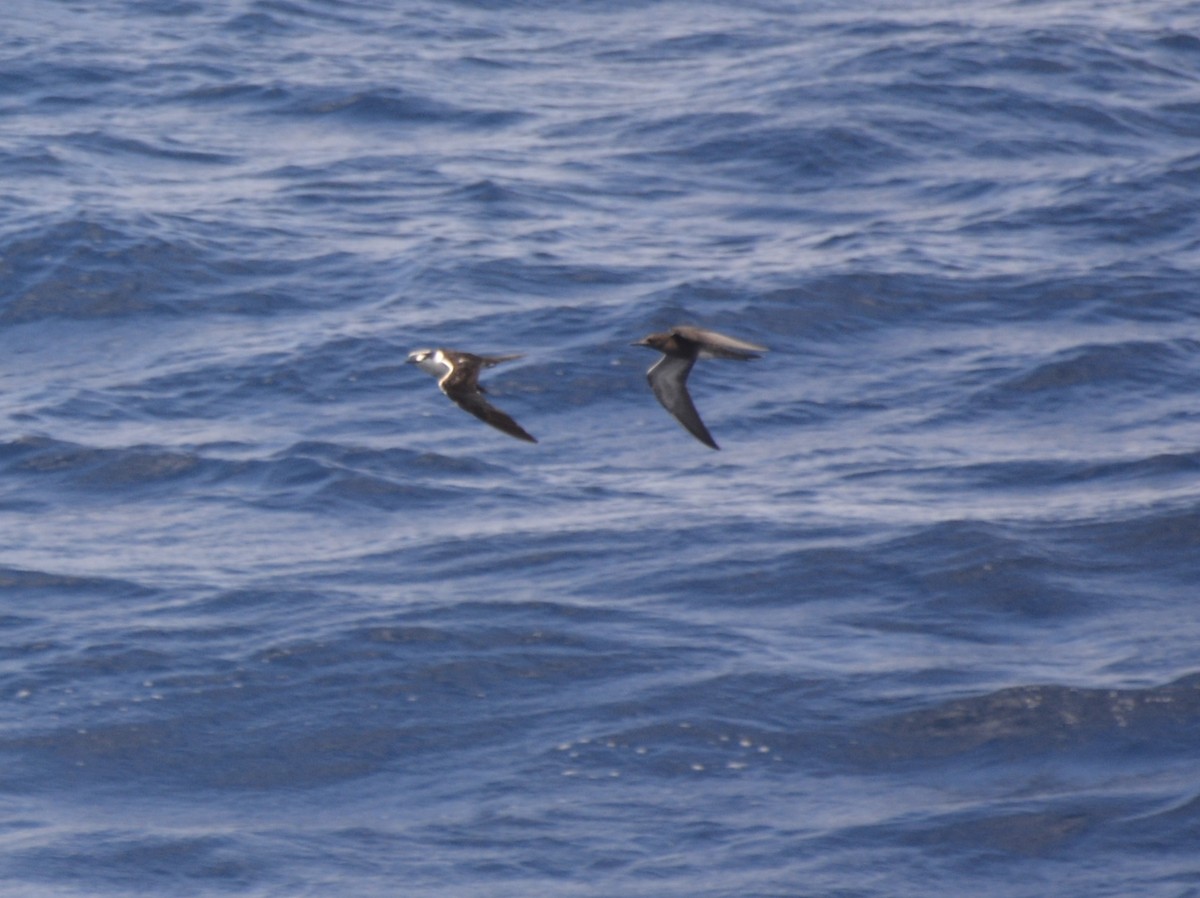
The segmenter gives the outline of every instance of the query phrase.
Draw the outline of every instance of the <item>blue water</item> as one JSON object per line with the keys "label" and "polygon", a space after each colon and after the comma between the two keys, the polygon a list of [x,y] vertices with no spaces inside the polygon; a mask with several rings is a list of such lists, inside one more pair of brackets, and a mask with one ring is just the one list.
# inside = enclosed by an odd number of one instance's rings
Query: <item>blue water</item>
{"label": "blue water", "polygon": [[[323,0],[11,0],[0,40],[0,895],[9,896],[930,896],[1199,896],[1200,888],[1200,4],[1193,2],[566,2]],[[691,391],[722,452],[697,443],[653,399],[643,375],[655,356],[631,341],[686,321],[770,346],[761,361],[699,363]],[[487,372],[492,398],[541,441],[522,444],[455,408],[405,354],[428,345],[526,356]]]}

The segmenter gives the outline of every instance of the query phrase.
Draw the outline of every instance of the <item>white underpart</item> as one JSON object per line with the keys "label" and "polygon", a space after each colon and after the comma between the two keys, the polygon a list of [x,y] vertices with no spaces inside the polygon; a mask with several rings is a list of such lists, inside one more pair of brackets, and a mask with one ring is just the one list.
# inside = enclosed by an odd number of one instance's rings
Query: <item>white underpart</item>
{"label": "white underpart", "polygon": [[440,386],[445,377],[453,372],[453,366],[440,350],[419,350],[411,353],[409,357],[420,369],[437,378]]}
{"label": "white underpart", "polygon": [[439,377],[438,384],[440,388],[444,389],[443,385],[448,377],[454,373],[454,364],[449,360],[440,349],[434,352],[431,361],[440,369],[434,371],[435,375]]}

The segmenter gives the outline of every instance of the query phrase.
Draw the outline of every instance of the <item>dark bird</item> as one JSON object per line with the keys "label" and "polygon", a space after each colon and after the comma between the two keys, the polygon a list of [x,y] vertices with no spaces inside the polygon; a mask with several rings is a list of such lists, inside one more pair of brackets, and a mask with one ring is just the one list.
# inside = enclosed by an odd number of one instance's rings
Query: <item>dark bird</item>
{"label": "dark bird", "polygon": [[408,355],[407,361],[438,378],[438,387],[461,408],[506,434],[525,441],[536,443],[536,439],[522,428],[514,419],[489,403],[484,397],[485,389],[478,383],[481,370],[509,360],[521,358],[520,354],[496,356],[482,356],[443,348],[415,350]]}
{"label": "dark bird", "polygon": [[701,419],[686,388],[687,378],[697,358],[721,358],[745,361],[760,358],[759,352],[766,352],[767,348],[697,327],[677,326],[665,332],[652,334],[633,344],[648,347],[663,353],[663,357],[647,371],[647,377],[652,390],[659,401],[693,436],[712,449],[720,449]]}

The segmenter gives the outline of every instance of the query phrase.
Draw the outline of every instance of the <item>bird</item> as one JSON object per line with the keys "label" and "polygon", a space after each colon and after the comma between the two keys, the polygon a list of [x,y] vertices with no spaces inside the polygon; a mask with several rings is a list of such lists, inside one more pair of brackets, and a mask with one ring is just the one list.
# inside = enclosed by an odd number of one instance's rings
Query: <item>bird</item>
{"label": "bird", "polygon": [[757,353],[769,351],[766,347],[744,341],[694,326],[681,325],[664,332],[651,334],[630,345],[649,347],[663,353],[663,357],[647,371],[647,379],[657,399],[696,439],[715,450],[720,448],[701,419],[686,388],[687,378],[697,358],[721,358],[745,361],[762,357]]}
{"label": "bird", "polygon": [[533,443],[537,442],[536,438],[523,429],[513,418],[488,402],[484,397],[485,389],[478,383],[481,370],[503,362],[521,358],[521,354],[482,356],[445,348],[415,350],[409,353],[407,362],[438,378],[438,385],[442,392],[463,409],[495,428],[518,439]]}

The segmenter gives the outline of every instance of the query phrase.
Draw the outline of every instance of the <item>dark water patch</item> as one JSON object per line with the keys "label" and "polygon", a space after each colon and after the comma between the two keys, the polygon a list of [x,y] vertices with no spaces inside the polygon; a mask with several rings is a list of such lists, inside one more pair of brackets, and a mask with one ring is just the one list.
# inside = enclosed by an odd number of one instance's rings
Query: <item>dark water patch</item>
{"label": "dark water patch", "polygon": [[1058,352],[1050,361],[1037,360],[1033,366],[975,398],[979,404],[995,409],[1034,406],[1039,413],[1049,413],[1059,410],[1064,404],[1076,404],[1103,397],[1110,409],[1115,401],[1127,403],[1174,391],[1200,378],[1200,371],[1196,371],[1197,343],[1192,340],[1178,340],[1167,343],[1143,341],[1085,345]]}
{"label": "dark water patch", "polygon": [[417,470],[430,472],[435,475],[467,476],[496,475],[503,473],[506,469],[485,461],[481,458],[473,455],[457,456],[450,456],[434,452],[420,451],[409,462]]}
{"label": "dark water patch", "polygon": [[[176,669],[178,658],[168,651],[125,643],[90,644],[78,655],[78,666],[73,675],[83,682],[91,681],[96,678],[111,677],[123,678],[133,675],[153,675]],[[147,635],[157,638],[157,634],[139,634],[139,640]]]}
{"label": "dark water patch", "polygon": [[1039,802],[1014,802],[981,810],[939,814],[919,824],[906,826],[900,839],[903,843],[936,855],[966,855],[996,860],[1008,856],[1031,859],[1054,858],[1075,847],[1102,827],[1129,814],[1131,809],[1128,802],[1093,800],[1087,801],[1071,798]]}
{"label": "dark water patch", "polygon": [[[805,677],[791,670],[769,671],[739,669],[747,657],[753,657],[763,645],[723,629],[712,640],[700,639],[694,645],[707,648],[690,656],[695,670],[689,672],[684,665],[676,665],[670,682],[664,685],[655,684],[632,696],[612,710],[631,720],[644,720],[665,715],[677,720],[701,722],[726,734],[732,729],[761,742],[768,733],[780,734],[795,725],[798,710],[807,715],[813,733],[829,723],[819,706],[826,696],[823,681],[817,677]],[[732,668],[723,669],[713,662],[722,657],[732,663]],[[763,715],[764,708],[773,708],[775,712]],[[709,645],[720,646],[721,652],[714,651]],[[718,738],[717,742],[724,744],[728,739]]]}
{"label": "dark water patch", "polygon": [[276,458],[311,458],[352,470],[383,476],[394,477],[415,469],[429,475],[479,476],[503,474],[505,468],[477,457],[452,457],[416,450],[397,448],[370,448],[349,444],[307,441],[295,444],[279,454]]}
{"label": "dark water patch", "polygon": [[[564,589],[572,580],[571,573],[595,546],[604,543],[605,528],[573,528],[571,532],[491,532],[472,532],[471,521],[461,521],[462,526],[470,535],[459,536],[453,530],[402,554],[417,563],[411,575],[418,582],[439,582],[449,577],[460,579],[460,584],[470,578],[488,579],[499,570],[523,570],[529,577],[536,573],[541,578],[550,578]],[[508,490],[488,490],[487,502],[499,500],[511,508],[508,502],[520,496]],[[631,548],[627,562],[630,567],[646,558],[648,550]],[[578,585],[586,595],[595,584],[588,582]],[[623,542],[619,531],[612,535],[615,541]],[[610,588],[618,589],[619,579],[615,578]],[[382,562],[385,557],[376,557],[374,562]]]}
{"label": "dark water patch", "polygon": [[[730,527],[723,523],[709,530],[693,526],[681,539],[682,562],[671,571],[660,571],[651,578],[632,577],[624,589],[635,590],[640,586],[651,594],[687,597],[690,604],[713,603],[724,608],[731,602],[746,609],[791,608],[814,602],[834,601],[852,603],[883,597],[893,597],[898,593],[911,594],[915,575],[910,566],[867,547],[860,550],[846,547],[799,548],[789,544],[794,540],[768,540],[758,532],[750,545],[730,535]],[[705,559],[698,559],[686,547],[708,546]],[[617,573],[615,583],[622,583],[626,579]]]}
{"label": "dark water patch", "polygon": [[[49,319],[93,320],[107,318],[126,319],[159,313],[195,312],[260,314],[303,305],[310,296],[278,287],[302,265],[295,257],[295,246],[280,254],[266,249],[258,256],[247,256],[241,243],[251,235],[235,226],[211,228],[199,220],[176,216],[144,217],[122,220],[109,216],[103,219],[73,218],[25,229],[0,240],[3,256],[0,271],[10,282],[10,291],[0,302],[0,323],[17,324]],[[318,253],[303,260],[313,273],[324,268],[336,273],[351,264],[344,253]]]}
{"label": "dark water patch", "polygon": [[[321,697],[303,699],[279,682],[280,676],[233,671],[222,682],[202,686],[195,680],[187,691],[179,680],[159,693],[161,699],[138,706],[108,701],[85,712],[74,712],[71,726],[1,739],[0,748],[24,782],[50,782],[68,788],[120,783],[133,779],[160,787],[258,789],[313,786],[377,772],[388,759],[402,757],[409,739],[403,722],[379,728],[354,723],[343,710]],[[270,711],[276,700],[300,701],[325,720],[321,723],[284,720]]]}
{"label": "dark water patch", "polygon": [[337,183],[365,184],[383,192],[394,192],[400,183],[410,189],[417,187],[444,188],[450,179],[427,157],[409,152],[365,152],[318,163],[306,163],[294,162],[267,169],[263,176],[291,184],[301,184],[319,179],[339,179]]}
{"label": "dark water patch", "polygon": [[108,384],[102,389],[79,385],[66,400],[38,409],[38,415],[64,420],[133,420],[162,423],[166,432],[174,432],[176,425],[171,422],[190,419],[222,420],[250,414],[268,399],[275,408],[319,407],[349,393],[392,390],[412,371],[402,364],[400,350],[383,341],[338,339],[294,349],[244,353],[231,359],[213,360],[205,348],[159,369],[161,373]]}
{"label": "dark water patch", "polygon": [[701,111],[665,116],[638,123],[637,128],[628,137],[671,145],[684,140],[695,140],[696,133],[716,135],[735,134],[761,124],[766,120],[764,116],[751,112]]}
{"label": "dark water patch", "polygon": [[1164,685],[1145,689],[1094,689],[1060,686],[1019,686],[986,695],[945,702],[935,707],[883,719],[866,727],[851,756],[861,764],[925,762],[954,759],[993,763],[1030,762],[1063,755],[1096,762],[1112,756],[1143,765],[1174,756],[1185,757],[1200,735],[1200,677],[1192,675]]}
{"label": "dark water patch", "polygon": [[1154,851],[1164,851],[1165,846],[1200,836],[1200,794],[1190,794],[1170,802],[1147,813],[1138,815],[1130,820],[1128,838],[1134,842]]}
{"label": "dark water patch", "polygon": [[502,130],[525,120],[525,114],[507,110],[472,109],[436,100],[431,97],[389,88],[368,89],[349,92],[327,88],[302,88],[294,88],[275,110],[276,114],[303,119],[328,119],[349,124],[388,127],[397,126],[408,128],[425,125],[438,125],[472,129]]}
{"label": "dark water patch", "polygon": [[[95,646],[53,669],[54,684],[75,696],[67,726],[52,717],[0,740],[0,750],[12,759],[25,783],[61,775],[65,786],[119,782],[134,774],[141,781],[204,789],[316,788],[385,771],[435,770],[460,763],[464,754],[482,756],[525,740],[530,726],[571,709],[590,688],[611,691],[613,682],[660,668],[669,650],[647,644],[640,651],[590,625],[588,612],[529,602],[518,607],[492,604],[437,613],[412,613],[295,636],[270,639],[246,657],[224,657],[234,646],[195,646],[172,662],[172,654],[111,644]],[[222,657],[204,660],[215,647]],[[302,714],[284,711],[300,703]],[[130,677],[141,685],[120,687]]]}
{"label": "dark water patch", "polygon": [[381,11],[382,7],[370,2],[359,0],[341,3],[333,3],[322,0],[258,0],[250,6],[255,11],[237,16],[229,20],[224,27],[236,31],[245,30],[259,34],[260,19],[267,19],[281,34],[302,27],[307,32],[315,28],[328,29],[332,26],[337,26],[337,30],[368,29],[375,27],[370,14]]}
{"label": "dark water patch", "polygon": [[197,281],[203,280],[204,266],[196,255],[183,247],[145,235],[135,228],[117,228],[95,222],[76,220],[5,237],[1,245],[5,261],[1,269],[11,286],[0,306],[0,323],[13,324],[49,318],[87,319],[134,316],[167,311],[166,297],[175,291],[175,278],[180,271],[190,270]]}
{"label": "dark water patch", "polygon": [[[786,25],[781,21],[781,33],[775,34],[768,28],[751,27],[737,28],[732,22],[722,21],[708,26],[699,20],[689,32],[661,37],[652,34],[649,41],[599,53],[597,58],[625,63],[647,63],[657,66],[676,61],[681,62],[710,58],[745,58],[752,54],[774,46],[787,45],[789,41]],[[638,5],[654,6],[644,1]]]}
{"label": "dark water patch", "polygon": [[350,473],[341,475],[315,492],[302,506],[311,509],[330,508],[340,505],[351,507],[367,507],[389,511],[400,511],[452,500],[459,497],[458,491],[418,484],[400,483],[366,475]]}
{"label": "dark water patch", "polygon": [[22,481],[22,491],[44,496],[50,482],[57,489],[103,498],[149,501],[162,497],[242,495],[247,501],[275,508],[330,509],[342,505],[399,510],[413,505],[447,500],[459,495],[460,488],[429,480],[430,470],[454,477],[477,476],[486,470],[477,465],[454,463],[430,466],[428,457],[416,451],[343,448],[335,451],[322,451],[321,444],[307,444],[263,458],[220,458],[191,450],[146,446],[99,448],[32,437],[21,442],[26,449],[2,467]]}
{"label": "dark water patch", "polygon": [[882,170],[906,161],[904,151],[884,136],[865,128],[846,125],[820,129],[799,125],[789,127],[763,124],[753,128],[740,127],[680,146],[668,141],[666,147],[631,151],[623,157],[626,162],[658,169],[662,166],[685,166],[735,177],[742,182],[765,184],[816,184],[832,177],[848,178]]}
{"label": "dark water patch", "polygon": [[287,186],[284,192],[294,203],[308,207],[335,206],[345,209],[356,206],[366,209],[378,206],[382,215],[394,215],[393,178],[382,174],[374,180],[332,178],[327,175],[304,180]]}
{"label": "dark water patch", "polygon": [[235,618],[258,619],[261,614],[274,614],[280,609],[285,609],[287,620],[296,620],[298,608],[302,608],[307,612],[326,607],[331,600],[336,600],[336,596],[329,593],[307,590],[246,586],[234,589],[221,591],[200,600],[198,607],[203,613],[216,619]]}
{"label": "dark water patch", "polygon": [[154,141],[115,136],[103,131],[68,134],[62,139],[63,143],[89,153],[96,153],[117,161],[118,165],[144,166],[149,161],[160,161],[172,163],[190,163],[206,165],[232,165],[239,159],[230,155],[194,149],[168,137],[161,137]]}
{"label": "dark water patch", "polygon": [[[244,406],[255,405],[271,395],[278,404],[316,405],[328,400],[331,392],[344,382],[345,373],[322,364],[314,364],[306,355],[280,352],[249,358],[237,364],[218,363],[175,372],[137,383],[117,386],[104,397],[105,404],[119,404],[131,417],[166,421],[191,418],[226,418]],[[55,412],[66,417],[87,417],[86,394],[74,398]]]}
{"label": "dark water patch", "polygon": [[485,179],[455,189],[454,194],[460,199],[484,209],[500,217],[524,218],[529,216],[520,209],[523,204],[517,191],[512,186],[502,185],[491,179]]}
{"label": "dark water patch", "polygon": [[105,829],[100,831],[81,831],[48,845],[17,850],[8,865],[12,875],[32,888],[38,883],[54,883],[54,889],[70,884],[84,890],[110,894],[154,888],[162,893],[191,893],[203,884],[221,883],[220,889],[245,890],[261,883],[263,873],[270,866],[247,853],[240,839],[216,835],[148,835],[140,829],[128,830]]}
{"label": "dark water patch", "polygon": [[191,88],[181,93],[179,98],[187,103],[211,105],[227,107],[236,102],[241,102],[245,108],[254,109],[261,107],[273,108],[286,103],[290,95],[288,89],[280,84],[262,84],[251,81],[230,81],[229,77],[220,79],[229,83],[207,84]]}
{"label": "dark water patch", "polygon": [[[13,148],[0,150],[0,161],[8,170],[25,178],[36,178],[42,176],[61,177],[66,167],[66,163],[60,154],[49,148],[40,146]],[[18,191],[4,196],[4,202],[12,204],[16,208],[28,209],[34,206],[27,197],[22,197]]]}
{"label": "dark water patch", "polygon": [[[636,269],[619,266],[595,266],[566,262],[551,254],[535,254],[524,257],[515,256],[476,258],[461,262],[456,267],[455,280],[463,280],[465,287],[501,296],[523,297],[536,296],[558,299],[570,295],[580,298],[603,293],[615,287],[625,286],[640,281],[644,274]],[[547,309],[517,313],[532,324],[535,316],[544,328]]]}
{"label": "dark water patch", "polygon": [[76,102],[90,104],[91,90],[125,84],[138,73],[135,67],[116,64],[97,58],[96,45],[85,45],[85,53],[67,55],[78,61],[66,62],[64,56],[56,59],[28,57],[10,61],[4,89],[0,90],[0,94],[32,94],[34,102],[51,104]]}
{"label": "dark water patch", "polygon": [[[284,240],[279,233],[229,224],[214,227],[208,220],[171,214],[122,220],[110,216],[94,220],[74,218],[29,228],[0,239],[0,272],[10,280],[10,291],[0,302],[0,323],[24,323],[48,319],[131,318],[149,313],[228,314],[271,314],[327,301],[327,295],[320,290],[296,289],[289,281],[303,267],[307,277],[339,284],[360,266],[358,259],[346,252],[300,249],[295,239]],[[250,255],[244,250],[247,242],[260,244],[260,250]]]}
{"label": "dark water patch", "polygon": [[376,450],[319,443],[301,443],[253,466],[253,478],[261,490],[251,501],[271,508],[316,511],[357,508],[398,511],[460,500],[472,490],[460,478],[475,478],[489,472],[490,466],[435,457],[413,450],[396,449]]}
{"label": "dark water patch", "polygon": [[1188,101],[1190,102],[1176,102],[1165,104],[1157,110],[1160,114],[1159,120],[1163,130],[1182,138],[1194,138],[1200,135],[1200,102]]}
{"label": "dark water patch", "polygon": [[1168,583],[1188,585],[1195,581],[1200,540],[1200,514],[1193,501],[1182,500],[1178,502],[1164,502],[1161,507],[1148,509],[1142,513],[1114,515],[1108,520],[1089,521],[1070,528],[1063,527],[1055,537],[1060,542],[1092,557],[1098,567],[1116,573],[1137,574],[1135,581],[1128,588],[1140,593],[1153,592],[1153,587]]}
{"label": "dark water patch", "polygon": [[[1148,269],[1136,266],[1120,266],[1110,271],[1100,271],[1096,275],[1064,279],[1054,279],[1029,285],[1024,289],[1031,299],[1049,304],[1050,310],[1070,311],[1079,321],[1108,323],[1126,321],[1155,322],[1175,322],[1191,308],[1194,301],[1185,273],[1168,268],[1161,268],[1152,275]],[[1035,320],[1036,306],[1031,304],[1022,310],[1028,320]]]}
{"label": "dark water patch", "polygon": [[221,463],[201,458],[192,453],[148,446],[121,448],[99,448],[41,438],[29,438],[21,442],[26,449],[6,466],[6,470],[31,485],[36,482],[43,491],[48,480],[62,487],[70,487],[99,494],[116,493],[126,496],[172,487],[201,478],[211,478],[225,466]]}
{"label": "dark water patch", "polygon": [[[456,185],[439,192],[437,199],[440,206],[448,213],[462,214],[473,219],[520,222],[546,220],[548,224],[545,229],[538,231],[533,241],[535,245],[556,246],[566,239],[566,235],[551,227],[549,223],[562,221],[572,210],[583,211],[592,209],[595,204],[593,200],[573,187],[551,186],[527,180],[489,178]],[[531,253],[531,261],[558,261],[555,257],[546,252]],[[596,274],[605,277],[612,276],[607,265],[602,270],[598,268]]]}
{"label": "dark water patch", "polygon": [[665,647],[627,645],[610,633],[589,633],[582,622],[538,610],[552,608],[554,603],[540,603],[524,609],[520,617],[498,613],[489,620],[449,625],[415,622],[415,626],[375,626],[357,631],[346,647],[354,646],[355,660],[389,668],[399,663],[408,670],[406,675],[389,683],[382,692],[431,697],[436,694],[487,695],[502,701],[511,713],[521,701],[535,702],[529,709],[537,711],[546,694],[569,682],[583,693],[589,684],[607,690],[615,680],[655,669],[655,659],[668,651]]}
{"label": "dark water patch", "polygon": [[[140,734],[158,726],[168,704],[187,694],[189,680],[194,681],[201,670],[208,679],[219,666],[205,651],[210,640],[164,642],[161,633],[130,626],[107,629],[80,627],[81,611],[98,621],[106,616],[97,608],[77,609],[69,618],[47,618],[31,629],[17,656],[25,660],[19,674],[6,673],[2,686],[13,700],[3,710],[8,735],[0,744],[0,751],[8,751],[34,768],[41,763],[38,746],[61,746],[68,753],[86,750],[93,727],[106,732],[114,728]],[[124,602],[116,607],[132,618],[142,610]],[[70,767],[71,761],[59,754],[58,761]],[[110,737],[100,737],[105,746]]]}
{"label": "dark water patch", "polygon": [[285,37],[294,32],[298,26],[282,17],[265,12],[254,11],[241,14],[230,19],[222,26],[223,30],[244,37],[254,38]]}
{"label": "dark water patch", "polygon": [[154,594],[155,590],[134,581],[103,577],[62,574],[46,571],[6,567],[0,567],[0,588],[10,600],[37,600],[38,605],[61,598],[68,598],[72,600],[103,600],[143,598]]}
{"label": "dark water patch", "polygon": [[[13,592],[13,607],[0,614],[0,632],[3,636],[3,641],[0,645],[0,664],[13,664],[12,670],[32,664],[38,659],[60,650],[62,645],[45,630],[39,608],[18,609],[23,597]],[[4,678],[4,686],[10,697],[18,700],[29,695],[28,690],[17,684],[21,677],[11,675]],[[10,579],[8,571],[0,570],[0,588],[7,589],[4,581]]]}
{"label": "dark water patch", "polygon": [[1162,171],[1163,181],[1173,187],[1187,187],[1194,184],[1200,176],[1200,154],[1196,152],[1180,152],[1182,153],[1164,164]]}
{"label": "dark water patch", "polygon": [[1033,539],[1025,532],[973,520],[934,524],[911,535],[874,547],[878,560],[902,571],[904,576],[892,577],[893,598],[904,602],[906,619],[919,620],[937,632],[975,633],[978,639],[990,633],[990,627],[983,627],[980,617],[1013,626],[1030,621],[1041,621],[1043,625],[1093,612],[1100,603],[1074,580],[1089,573],[1091,561]]}
{"label": "dark water patch", "polygon": [[[1184,86],[1189,80],[1189,72],[1142,40],[1111,41],[1108,34],[1066,26],[1016,28],[1004,26],[974,27],[945,22],[900,27],[895,32],[868,31],[870,41],[852,45],[860,48],[834,69],[844,79],[881,78],[891,74],[897,80],[887,87],[906,93],[918,86],[948,94],[965,87],[984,93],[1009,94],[1012,115],[1019,111],[1022,102],[1060,104],[1067,106],[1081,97],[1096,96],[1095,109],[1099,110],[1101,97],[1109,108],[1121,107],[1112,98],[1143,92],[1152,93]],[[1041,111],[1039,121],[1056,121],[1048,110]]]}
{"label": "dark water patch", "polygon": [[[978,126],[962,154],[966,157],[987,160],[1025,161],[1032,157],[1093,156],[1102,159],[1124,157],[1131,142],[1148,123],[1137,110],[1121,111],[1100,101],[1047,99],[1040,95],[1008,87],[961,84],[951,85],[900,83],[890,89],[897,102],[913,104],[929,109],[935,122],[951,120],[971,110]],[[1054,123],[1038,132],[1028,131],[1022,126],[1032,120]]]}
{"label": "dark water patch", "polygon": [[1193,34],[1181,31],[1169,30],[1168,32],[1155,38],[1154,43],[1170,52],[1179,56],[1185,63],[1193,65],[1200,61],[1200,38]]}
{"label": "dark water patch", "polygon": [[1029,491],[1093,483],[1100,487],[1106,484],[1150,483],[1190,485],[1200,473],[1200,452],[1162,453],[1139,458],[1112,460],[1068,460],[1050,459],[934,467],[922,472],[935,476],[942,486],[930,489],[943,489],[947,481],[959,482],[964,488]]}
{"label": "dark water patch", "polygon": [[[1064,179],[1044,202],[1022,204],[1015,208],[1003,203],[997,204],[994,212],[979,210],[961,232],[978,236],[982,240],[1001,238],[1037,230],[1054,235],[1063,247],[1074,246],[1082,253],[1092,253],[1098,244],[1116,248],[1138,246],[1147,251],[1172,249],[1177,242],[1191,238],[1197,216],[1185,197],[1149,196],[1148,191],[1159,192],[1165,186],[1160,175],[1134,175],[1118,179],[1112,172],[1100,170],[1079,177]],[[1104,265],[1110,257],[1096,253],[1096,266]]]}
{"label": "dark water patch", "polygon": [[[935,328],[958,324],[977,326],[981,318],[995,324],[1034,312],[1033,305],[1044,300],[1029,285],[1009,277],[965,277],[877,271],[862,268],[852,273],[814,275],[803,279],[787,278],[785,283],[772,284],[757,294],[739,296],[742,320],[770,322],[772,332],[759,334],[766,343],[783,349],[796,345],[828,355],[832,362],[862,370],[856,355],[848,350],[853,338],[906,327]],[[1064,299],[1063,303],[1042,305],[1037,314],[1050,317],[1071,315],[1075,308]]]}

